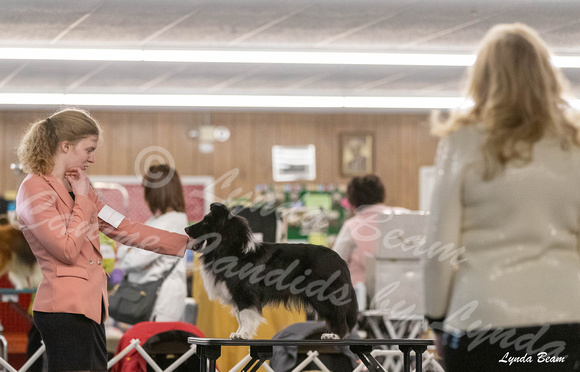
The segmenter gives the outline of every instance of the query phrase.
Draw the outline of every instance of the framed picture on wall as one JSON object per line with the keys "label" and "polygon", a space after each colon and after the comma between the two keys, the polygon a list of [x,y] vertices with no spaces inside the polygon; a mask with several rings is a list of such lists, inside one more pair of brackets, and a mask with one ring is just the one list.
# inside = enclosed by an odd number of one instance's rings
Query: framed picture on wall
{"label": "framed picture on wall", "polygon": [[373,154],[373,135],[370,133],[342,133],[340,136],[340,156],[341,174],[346,177],[357,176],[372,173],[374,161]]}

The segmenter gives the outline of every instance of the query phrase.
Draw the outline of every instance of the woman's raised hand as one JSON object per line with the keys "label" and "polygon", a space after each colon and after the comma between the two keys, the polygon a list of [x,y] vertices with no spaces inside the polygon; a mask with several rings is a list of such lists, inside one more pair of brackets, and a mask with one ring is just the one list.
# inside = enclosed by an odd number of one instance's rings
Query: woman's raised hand
{"label": "woman's raised hand", "polygon": [[78,167],[74,167],[69,169],[65,172],[65,176],[66,180],[70,183],[72,190],[75,195],[81,195],[87,197],[90,186],[90,182],[88,177],[82,169]]}

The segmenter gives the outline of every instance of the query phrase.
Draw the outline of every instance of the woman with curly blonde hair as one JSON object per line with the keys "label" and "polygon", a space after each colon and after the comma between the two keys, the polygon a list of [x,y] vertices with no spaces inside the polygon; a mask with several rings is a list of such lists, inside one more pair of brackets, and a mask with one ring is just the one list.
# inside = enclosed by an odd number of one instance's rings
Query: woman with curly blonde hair
{"label": "woman with curly blonde hair", "polygon": [[65,140],[71,143],[76,143],[82,139],[91,136],[100,137],[102,130],[99,123],[86,111],[79,109],[66,109],[55,113],[45,119],[32,124],[22,140],[18,152],[18,156],[25,172],[36,174],[44,174],[52,171],[55,164],[54,156],[58,146],[59,141]]}
{"label": "woman with curly blonde hair", "polygon": [[108,315],[107,275],[103,267],[103,257],[100,251],[99,231],[121,243],[169,255],[183,257],[188,240],[187,235],[169,232],[131,221],[102,202],[90,185],[86,170],[95,160],[95,152],[98,146],[101,133],[99,123],[84,110],[65,109],[31,125],[21,142],[18,151],[19,158],[28,175],[22,183],[17,194],[16,207],[20,228],[38,261],[43,276],[33,303],[33,318],[45,345],[49,372],[66,371],[83,371],[102,372],[107,371],[107,354],[104,322]]}
{"label": "woman with curly blonde hair", "polygon": [[580,369],[580,230],[580,149],[577,125],[570,117],[570,110],[563,96],[564,79],[552,63],[547,47],[534,30],[522,23],[494,26],[484,38],[471,71],[467,94],[474,104],[467,112],[452,114],[446,121],[434,120],[433,132],[441,136],[436,162],[437,167],[426,246],[441,245],[454,249],[465,248],[461,258],[453,263],[442,255],[426,259],[424,283],[426,315],[437,335],[438,350],[443,356],[447,371],[568,371]]}

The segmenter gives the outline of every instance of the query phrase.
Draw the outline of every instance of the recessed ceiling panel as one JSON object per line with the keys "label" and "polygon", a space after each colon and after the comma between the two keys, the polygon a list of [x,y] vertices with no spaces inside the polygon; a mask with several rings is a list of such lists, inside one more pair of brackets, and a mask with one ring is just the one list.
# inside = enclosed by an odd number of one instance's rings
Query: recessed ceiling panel
{"label": "recessed ceiling panel", "polygon": [[[72,63],[65,63],[57,61],[32,61],[25,63],[19,62],[23,68],[18,71],[5,84],[0,87],[0,91],[4,92],[17,91],[24,91],[33,93],[44,92],[55,92],[62,93],[67,91],[67,88],[77,81],[101,66],[103,62],[91,62],[84,61]],[[13,64],[16,61],[1,61],[0,66]]]}
{"label": "recessed ceiling panel", "polygon": [[[289,50],[448,53],[473,53],[489,28],[498,23],[523,22],[537,29],[555,54],[580,55],[580,0],[445,0],[423,1],[379,0],[85,0],[12,0],[0,2],[0,46],[20,47],[151,48],[242,50]],[[101,62],[81,61],[16,61],[0,59],[0,92],[138,93],[211,94],[364,95],[458,96],[462,94],[466,78],[466,68],[353,65],[308,65],[282,64]],[[567,68],[564,73],[571,83],[571,90],[580,94],[580,71]]]}

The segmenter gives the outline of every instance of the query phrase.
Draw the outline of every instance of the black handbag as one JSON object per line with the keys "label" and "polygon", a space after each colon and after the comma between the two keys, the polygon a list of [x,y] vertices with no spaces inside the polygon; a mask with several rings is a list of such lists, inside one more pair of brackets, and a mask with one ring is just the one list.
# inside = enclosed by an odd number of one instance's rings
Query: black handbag
{"label": "black handbag", "polygon": [[109,315],[116,320],[124,323],[133,324],[150,320],[157,298],[159,290],[165,280],[177,265],[179,261],[178,259],[169,270],[165,272],[163,276],[157,280],[139,284],[129,282],[126,274],[121,282],[114,287],[109,296]]}

